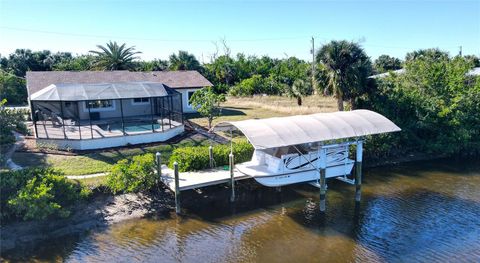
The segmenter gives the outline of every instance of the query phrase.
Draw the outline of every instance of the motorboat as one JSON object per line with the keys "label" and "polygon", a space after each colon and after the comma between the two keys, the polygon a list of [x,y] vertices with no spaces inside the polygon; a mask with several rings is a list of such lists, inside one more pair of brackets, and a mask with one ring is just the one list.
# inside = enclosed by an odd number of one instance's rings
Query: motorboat
{"label": "motorboat", "polygon": [[[265,186],[274,187],[303,182],[315,181],[319,179],[320,157],[318,148],[308,144],[304,145],[300,145],[261,150],[262,149],[255,150],[251,161],[235,165],[236,169],[242,173],[253,177],[256,181]],[[354,165],[355,161],[349,158],[348,149],[348,145],[339,145],[335,147],[330,147],[326,149],[326,178],[336,177],[350,174]]]}

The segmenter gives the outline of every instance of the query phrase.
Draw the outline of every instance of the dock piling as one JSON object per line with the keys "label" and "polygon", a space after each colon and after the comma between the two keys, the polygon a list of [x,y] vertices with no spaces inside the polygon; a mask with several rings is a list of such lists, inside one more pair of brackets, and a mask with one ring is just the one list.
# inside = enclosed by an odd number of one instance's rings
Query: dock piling
{"label": "dock piling", "polygon": [[213,146],[211,144],[209,147],[209,164],[210,168],[214,168],[213,150]]}
{"label": "dock piling", "polygon": [[233,153],[230,153],[229,156],[229,167],[231,183],[231,191],[230,202],[234,202],[235,200],[235,188],[234,171],[234,157]]}
{"label": "dock piling", "polygon": [[179,179],[179,175],[178,164],[177,162],[174,162],[174,171],[175,189],[175,199],[176,213],[179,214],[181,213],[180,193]]}
{"label": "dock piling", "polygon": [[326,210],[326,149],[321,148],[323,149],[320,149],[320,202],[319,207],[321,212],[325,212]]}
{"label": "dock piling", "polygon": [[363,145],[363,141],[359,141],[357,144],[356,152],[355,175],[355,201],[360,203],[361,199],[361,193],[362,173],[362,163]]}
{"label": "dock piling", "polygon": [[158,178],[161,179],[162,172],[161,169],[161,154],[162,153],[158,152],[157,151],[156,156],[157,172]]}

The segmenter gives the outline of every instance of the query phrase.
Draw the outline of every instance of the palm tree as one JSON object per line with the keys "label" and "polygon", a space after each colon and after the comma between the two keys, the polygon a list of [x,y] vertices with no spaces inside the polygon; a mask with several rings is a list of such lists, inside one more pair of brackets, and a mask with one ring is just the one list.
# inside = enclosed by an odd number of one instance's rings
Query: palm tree
{"label": "palm tree", "polygon": [[201,66],[199,62],[195,57],[193,54],[189,54],[188,52],[184,51],[178,51],[178,56],[175,54],[170,55],[169,60],[169,69],[172,70],[201,70]]}
{"label": "palm tree", "polygon": [[319,65],[319,74],[323,77],[319,78],[325,80],[325,94],[329,91],[337,98],[337,106],[339,111],[343,111],[344,107],[343,103],[345,99],[350,99],[352,109],[355,109],[355,98],[361,95],[365,87],[368,76],[370,75],[372,66],[369,58],[361,47],[357,43],[344,41],[333,41],[321,47],[316,56],[316,60]]}
{"label": "palm tree", "polygon": [[312,87],[309,82],[304,81],[306,80],[300,79],[296,79],[293,83],[288,93],[289,96],[297,99],[297,105],[300,106],[302,105],[302,97],[305,96],[309,95],[313,92]]}
{"label": "palm tree", "polygon": [[134,65],[133,61],[139,58],[134,55],[142,53],[135,50],[134,46],[127,48],[125,43],[119,46],[116,42],[109,41],[106,45],[106,47],[101,45],[97,45],[98,51],[93,50],[88,52],[93,53],[97,55],[95,59],[95,65],[99,68],[105,70],[118,70],[133,69]]}

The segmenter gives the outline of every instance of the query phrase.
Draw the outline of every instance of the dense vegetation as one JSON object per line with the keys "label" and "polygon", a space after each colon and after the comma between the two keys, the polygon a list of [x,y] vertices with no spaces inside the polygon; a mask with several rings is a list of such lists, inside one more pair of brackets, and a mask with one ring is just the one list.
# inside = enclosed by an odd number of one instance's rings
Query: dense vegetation
{"label": "dense vegetation", "polygon": [[[371,109],[385,115],[403,129],[401,133],[380,137],[372,142],[372,149],[368,150],[380,154],[391,152],[393,147],[404,152],[413,151],[440,154],[450,154],[459,153],[470,154],[480,152],[480,78],[466,74],[474,65],[471,59],[460,57],[450,57],[437,51],[428,53],[424,52],[417,52],[416,58],[405,61],[405,72],[401,74],[391,74],[386,77],[377,79],[375,87],[362,100],[361,107]],[[384,143],[384,139],[390,141]]]}
{"label": "dense vegetation", "polygon": [[23,169],[25,170],[2,172],[0,175],[0,204],[1,212],[0,217],[2,222],[17,219],[29,220],[34,219],[45,219],[55,217],[68,217],[71,213],[73,206],[85,198],[91,193],[88,189],[77,183],[70,181],[59,172],[52,169]]}
{"label": "dense vegetation", "polygon": [[[180,172],[200,170],[209,168],[209,152],[207,146],[197,146],[193,147],[176,148],[173,152],[169,162],[169,167],[173,168],[174,161],[178,163]],[[254,150],[252,145],[244,140],[233,144],[234,161],[237,163],[245,162],[250,160]],[[230,145],[217,145],[213,147],[213,154],[216,166],[223,166],[229,164]]]}
{"label": "dense vegetation", "polygon": [[24,121],[25,121],[26,112],[19,110],[15,110],[9,109],[4,107],[6,101],[4,98],[0,103],[0,145],[4,145],[9,144],[15,142],[15,137],[12,132],[15,130],[21,131],[23,133],[27,133],[27,128]]}
{"label": "dense vegetation", "polygon": [[[176,54],[172,54],[168,60],[157,59],[150,61],[133,60],[138,52],[131,47],[111,42],[104,46],[98,45],[99,50],[92,51],[91,54],[74,56],[67,52],[33,51],[26,49],[19,49],[6,57],[0,57],[0,94],[3,98],[7,98],[9,104],[25,104],[26,100],[25,76],[27,70],[36,71],[69,70],[106,70],[125,69],[133,71],[178,70],[198,70],[203,74],[215,85],[214,89],[218,93],[227,93],[232,86],[232,93],[238,92],[238,95],[269,94],[279,95],[288,93],[294,81],[300,79],[310,83],[311,69],[310,64],[294,57],[283,59],[275,59],[265,56],[259,58],[254,56],[246,56],[242,53],[233,58],[229,53],[212,58],[211,62],[202,65],[194,56],[185,51],[180,51]],[[307,89],[301,93],[309,96],[313,90]]]}

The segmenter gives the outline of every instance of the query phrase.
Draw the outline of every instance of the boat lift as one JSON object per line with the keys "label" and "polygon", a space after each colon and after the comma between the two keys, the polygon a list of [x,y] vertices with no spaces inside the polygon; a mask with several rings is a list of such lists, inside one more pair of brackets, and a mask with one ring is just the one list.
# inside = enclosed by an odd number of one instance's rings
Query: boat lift
{"label": "boat lift", "polygon": [[[182,190],[192,189],[229,182],[232,190],[230,201],[235,201],[235,181],[253,177],[260,184],[271,187],[277,187],[297,183],[308,183],[320,189],[320,211],[325,212],[326,206],[327,178],[334,178],[355,186],[355,201],[359,202],[361,198],[363,138],[368,135],[400,131],[401,129],[385,117],[375,112],[367,110],[357,110],[353,111],[293,116],[219,123],[213,129],[217,131],[228,131],[232,134],[232,129],[238,129],[244,134],[255,149],[252,161],[235,165],[232,151],[229,157],[229,171],[214,168],[214,157],[210,146],[210,161],[211,169],[197,172],[179,173],[177,163],[172,170],[162,166],[157,168],[163,183],[175,193],[177,213],[181,213],[180,200],[180,194]],[[355,160],[348,158],[351,146],[356,146]],[[355,174],[353,180],[348,177],[355,165]],[[161,163],[159,154],[157,154],[157,163]]]}

